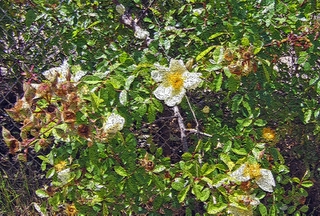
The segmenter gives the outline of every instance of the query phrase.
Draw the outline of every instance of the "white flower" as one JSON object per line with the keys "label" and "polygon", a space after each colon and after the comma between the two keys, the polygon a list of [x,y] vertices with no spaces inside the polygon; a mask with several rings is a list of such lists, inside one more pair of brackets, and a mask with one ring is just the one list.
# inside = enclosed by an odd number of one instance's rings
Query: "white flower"
{"label": "white flower", "polygon": [[123,127],[125,122],[125,119],[121,116],[117,114],[112,113],[108,118],[106,122],[104,123],[103,127],[103,131],[108,134],[114,134],[121,130],[122,130]]}
{"label": "white flower", "polygon": [[134,36],[139,39],[145,39],[149,37],[150,35],[151,34],[147,31],[138,26],[136,26],[135,29]]}
{"label": "white flower", "polygon": [[259,164],[251,164],[247,163],[242,165],[237,169],[229,175],[236,181],[245,182],[245,181],[249,181],[250,179],[254,179],[258,186],[263,190],[269,192],[273,192],[273,188],[275,185],[275,181],[274,179],[271,171],[266,169],[261,169]]}
{"label": "white flower", "polygon": [[77,82],[87,73],[83,71],[76,71],[78,72],[74,75],[73,76],[70,72],[70,66],[67,61],[68,60],[64,60],[62,65],[61,66],[52,68],[42,73],[45,77],[47,79],[51,82],[54,82],[57,78],[57,82],[60,83],[67,81]]}
{"label": "white flower", "polygon": [[158,70],[152,71],[151,74],[152,78],[157,82],[161,82],[154,92],[154,95],[160,100],[164,100],[168,106],[174,106],[180,103],[186,92],[186,89],[195,89],[201,82],[201,78],[200,80],[201,73],[190,73],[186,68],[182,60],[177,60],[171,59],[170,63],[169,68],[167,68],[157,64],[156,66]]}
{"label": "white flower", "polygon": [[126,9],[125,8],[122,4],[118,4],[117,6],[116,4],[116,11],[121,15],[123,15],[124,14]]}
{"label": "white flower", "polygon": [[61,171],[59,171],[57,176],[59,180],[60,180],[63,185],[67,184],[71,179],[71,177],[70,168],[67,168]]}

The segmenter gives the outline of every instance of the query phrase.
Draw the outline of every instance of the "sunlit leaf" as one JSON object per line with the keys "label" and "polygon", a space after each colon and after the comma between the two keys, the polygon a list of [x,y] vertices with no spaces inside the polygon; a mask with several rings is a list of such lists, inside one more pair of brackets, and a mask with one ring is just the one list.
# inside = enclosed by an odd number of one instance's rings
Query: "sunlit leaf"
{"label": "sunlit leaf", "polygon": [[128,175],[127,171],[122,167],[120,166],[115,166],[114,169],[117,174],[123,177],[129,176]]}
{"label": "sunlit leaf", "polygon": [[185,200],[188,193],[190,189],[190,185],[188,185],[182,189],[179,193],[177,198],[178,198],[179,203],[185,202],[183,201]]}

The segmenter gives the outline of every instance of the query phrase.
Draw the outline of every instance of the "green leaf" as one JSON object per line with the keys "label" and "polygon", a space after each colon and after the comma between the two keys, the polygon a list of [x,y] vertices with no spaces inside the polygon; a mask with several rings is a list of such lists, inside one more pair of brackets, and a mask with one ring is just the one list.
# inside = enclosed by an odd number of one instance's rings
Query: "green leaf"
{"label": "green leaf", "polygon": [[184,161],[188,161],[194,156],[189,152],[185,152],[185,154],[184,152],[182,156],[181,156]]}
{"label": "green leaf", "polygon": [[231,161],[230,156],[224,153],[221,153],[220,155],[220,159],[227,165],[229,170],[232,170],[235,165],[234,162]]}
{"label": "green leaf", "polygon": [[84,76],[81,81],[82,82],[90,85],[94,85],[99,83],[102,82],[101,78],[100,78],[96,76],[90,75],[86,75],[88,76]]}
{"label": "green leaf", "polygon": [[185,201],[183,200],[185,200],[188,193],[190,189],[190,185],[188,185],[182,189],[179,193],[177,197],[180,204],[181,203]]}
{"label": "green leaf", "polygon": [[165,170],[166,168],[164,165],[160,164],[158,165],[156,165],[152,172],[155,173],[159,173]]}
{"label": "green leaf", "polygon": [[127,184],[127,185],[129,189],[133,194],[137,194],[139,192],[138,185],[134,178],[132,177],[128,179]]}
{"label": "green leaf", "polygon": [[122,167],[120,166],[115,166],[114,169],[117,174],[123,177],[129,176],[128,175],[127,171]]}
{"label": "green leaf", "polygon": [[309,123],[310,120],[312,115],[312,110],[308,109],[305,113],[304,111],[304,122],[305,124]]}
{"label": "green leaf", "polygon": [[100,104],[104,102],[104,100],[99,97],[94,93],[92,91],[91,96],[91,101],[94,108],[97,109],[99,108]]}
{"label": "green leaf", "polygon": [[183,179],[182,181],[181,178],[176,179],[173,183],[172,181],[171,187],[175,190],[180,191],[184,188],[185,183]]}
{"label": "green leaf", "polygon": [[199,54],[198,55],[196,58],[196,61],[198,61],[204,57],[206,55],[214,48],[217,46],[211,46],[209,47],[205,50],[203,51]]}
{"label": "green leaf", "polygon": [[305,213],[309,210],[309,207],[306,205],[304,205],[298,210]]}
{"label": "green leaf", "polygon": [[193,190],[196,197],[198,199],[203,202],[204,202],[209,198],[210,194],[210,189],[208,188],[204,188],[203,190],[203,186],[196,184],[195,186],[194,184]]}
{"label": "green leaf", "polygon": [[242,103],[243,107],[246,108],[247,111],[249,116],[252,114],[251,108],[248,102],[243,100]]}
{"label": "green leaf", "polygon": [[301,185],[304,187],[308,188],[313,186],[313,182],[309,180],[304,180],[306,181],[303,181]]}
{"label": "green leaf", "polygon": [[262,64],[265,77],[268,82],[270,82],[270,75],[268,70],[266,66],[264,65],[266,64]]}
{"label": "green leaf", "polygon": [[207,213],[210,214],[217,214],[221,212],[225,209],[226,209],[228,205],[226,203],[222,203],[214,204],[211,202],[208,204]]}
{"label": "green leaf", "polygon": [[220,73],[214,80],[213,82],[215,86],[215,92],[217,92],[221,89],[223,78],[222,73]]}
{"label": "green leaf", "polygon": [[46,174],[46,178],[51,178],[55,173],[55,169],[53,166],[52,168],[48,170]]}
{"label": "green leaf", "polygon": [[224,34],[227,34],[223,32],[218,32],[212,35],[207,39],[210,39],[211,40],[216,38]]}
{"label": "green leaf", "polygon": [[261,203],[260,203],[258,207],[259,209],[260,215],[263,216],[267,216],[267,210],[266,206]]}
{"label": "green leaf", "polygon": [[30,27],[35,20],[36,20],[37,16],[34,10],[30,9],[30,11],[29,9],[25,16],[26,20],[25,20],[27,28],[28,27]]}
{"label": "green leaf", "polygon": [[243,156],[246,156],[248,154],[246,150],[244,148],[240,148],[238,149],[232,148],[232,150],[235,154]]}
{"label": "green leaf", "polygon": [[243,100],[243,96],[238,94],[236,95],[232,98],[232,107],[231,109],[233,113],[234,113],[238,112],[239,108],[239,106]]}
{"label": "green leaf", "polygon": [[38,189],[37,191],[36,189],[36,195],[41,198],[45,198],[49,197],[49,196],[46,191],[42,189]]}
{"label": "green leaf", "polygon": [[268,123],[264,120],[262,119],[258,119],[254,121],[254,125],[259,126],[261,127],[266,125]]}
{"label": "green leaf", "polygon": [[158,195],[158,197],[157,195],[153,201],[152,205],[153,209],[158,210],[161,206],[162,208],[162,204],[164,203],[164,198],[162,196]]}

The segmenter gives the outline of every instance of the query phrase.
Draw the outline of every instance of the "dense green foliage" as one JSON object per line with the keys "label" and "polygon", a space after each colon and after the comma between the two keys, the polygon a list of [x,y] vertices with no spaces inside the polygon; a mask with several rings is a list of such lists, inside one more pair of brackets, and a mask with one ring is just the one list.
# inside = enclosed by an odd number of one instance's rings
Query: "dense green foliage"
{"label": "dense green foliage", "polygon": [[[301,134],[297,134],[299,140],[319,139],[320,130],[319,119],[320,110],[319,105],[320,83],[319,68],[319,19],[316,15],[317,2],[299,1],[201,1],[191,0],[143,1],[137,0],[128,2],[108,1],[51,1],[35,0],[24,5],[25,11],[19,14],[26,28],[23,38],[27,44],[32,38],[35,31],[44,39],[38,42],[43,52],[55,50],[56,58],[62,60],[56,65],[43,64],[46,57],[39,58],[33,72],[40,75],[44,70],[60,65],[65,59],[71,66],[63,65],[45,72],[42,81],[37,83],[30,79],[24,84],[25,95],[13,108],[7,111],[14,120],[23,123],[20,142],[3,128],[3,136],[12,154],[18,154],[23,161],[27,156],[27,152],[20,149],[33,148],[37,151],[49,148],[49,154],[41,157],[43,170],[47,171],[46,177],[52,180],[51,185],[37,190],[37,195],[47,200],[53,212],[61,205],[68,204],[67,213],[83,215],[109,215],[129,214],[169,215],[182,211],[187,214],[282,215],[305,215],[309,208],[302,200],[308,195],[306,189],[312,186],[309,171],[302,177],[290,177],[289,169],[276,144],[301,127]],[[178,131],[188,133],[188,147],[183,149],[178,161],[172,161],[163,151],[161,144],[149,139],[147,147],[139,147],[137,134],[146,123],[152,123],[163,117],[162,113],[171,108],[155,97],[154,92],[160,84],[152,75],[152,71],[161,71],[161,66],[171,68],[171,59],[182,59],[190,73],[201,73],[201,84],[186,93],[187,97],[174,107],[176,115],[172,119],[182,120],[182,124],[176,124]],[[44,202],[40,211],[46,212],[48,203]],[[270,181],[260,183],[264,177]],[[11,12],[15,14],[16,8],[11,8]],[[122,15],[120,8],[127,10]],[[275,187],[271,183],[274,177]],[[123,126],[121,116],[125,121]]]}

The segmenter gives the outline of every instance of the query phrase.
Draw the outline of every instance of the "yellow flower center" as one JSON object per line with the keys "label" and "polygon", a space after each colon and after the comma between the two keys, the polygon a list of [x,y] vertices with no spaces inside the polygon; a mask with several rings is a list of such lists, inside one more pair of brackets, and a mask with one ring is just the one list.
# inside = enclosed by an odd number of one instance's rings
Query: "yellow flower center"
{"label": "yellow flower center", "polygon": [[166,78],[166,83],[171,86],[172,86],[175,91],[179,90],[183,87],[184,81],[183,76],[182,78],[182,73],[180,72],[174,72],[172,73],[173,72],[169,73],[167,77]]}
{"label": "yellow flower center", "polygon": [[62,171],[66,166],[66,162],[64,161],[60,161],[58,164],[54,165],[54,167],[58,173],[59,172]]}
{"label": "yellow flower center", "polygon": [[273,130],[269,128],[264,128],[263,131],[263,135],[262,135],[264,139],[271,141],[272,140],[275,138],[275,134],[274,130]]}
{"label": "yellow flower center", "polygon": [[247,164],[244,170],[244,175],[246,176],[250,176],[250,178],[256,178],[261,176],[260,165],[258,164]]}

